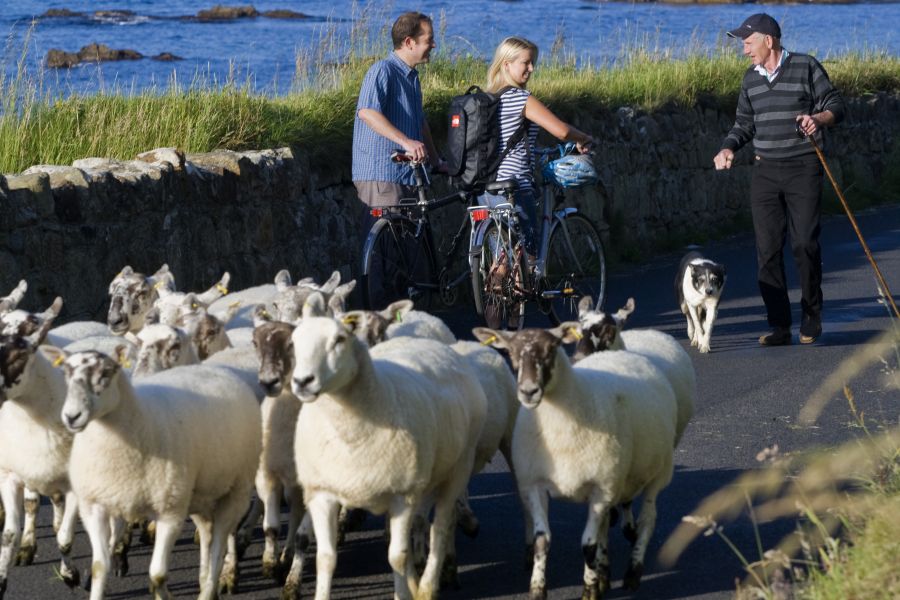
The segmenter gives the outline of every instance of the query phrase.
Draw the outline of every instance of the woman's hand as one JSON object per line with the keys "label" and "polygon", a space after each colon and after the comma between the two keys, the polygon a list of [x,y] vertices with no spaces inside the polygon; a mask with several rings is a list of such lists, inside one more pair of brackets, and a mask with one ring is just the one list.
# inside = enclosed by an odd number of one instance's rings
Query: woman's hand
{"label": "woman's hand", "polygon": [[586,154],[590,151],[593,146],[595,142],[592,136],[587,136],[587,140],[583,140],[579,142],[576,142],[576,148],[580,154]]}

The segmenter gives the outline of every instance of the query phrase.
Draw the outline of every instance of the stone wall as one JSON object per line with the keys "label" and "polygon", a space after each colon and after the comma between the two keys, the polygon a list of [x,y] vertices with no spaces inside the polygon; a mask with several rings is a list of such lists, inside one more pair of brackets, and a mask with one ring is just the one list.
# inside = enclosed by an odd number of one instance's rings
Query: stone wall
{"label": "stone wall", "polygon": [[[0,295],[6,294],[23,277],[30,287],[23,306],[34,309],[46,307],[57,294],[65,298],[64,319],[105,319],[108,281],[126,264],[141,272],[152,272],[167,262],[181,290],[201,290],[218,280],[223,270],[231,271],[233,289],[271,281],[278,269],[288,268],[296,280],[307,274],[323,281],[335,268],[346,278],[356,277],[362,240],[358,229],[364,213],[356,199],[346,163],[312,173],[302,148],[239,153],[227,151],[184,155],[170,148],[148,152],[129,162],[92,158],[75,161],[72,166],[34,166],[20,174],[0,177]],[[586,213],[605,231],[610,244],[632,243],[648,248],[654,241],[700,229],[715,228],[746,214],[752,151],[741,151],[731,172],[714,172],[711,161],[733,120],[732,112],[701,102],[690,110],[666,109],[649,114],[626,107],[580,115],[575,123],[600,139],[596,160],[602,181],[596,188],[572,192],[568,201]],[[830,135],[829,165],[841,184],[874,189],[886,168],[900,128],[900,97],[878,94],[850,100],[849,119]],[[459,207],[443,210],[437,220],[442,231],[456,227],[464,210]],[[609,223],[623,225],[610,241]]]}

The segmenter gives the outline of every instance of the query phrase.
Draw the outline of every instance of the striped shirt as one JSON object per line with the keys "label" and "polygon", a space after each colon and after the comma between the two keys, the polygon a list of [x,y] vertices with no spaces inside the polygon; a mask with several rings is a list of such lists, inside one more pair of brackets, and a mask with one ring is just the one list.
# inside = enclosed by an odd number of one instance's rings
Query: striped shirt
{"label": "striped shirt", "polygon": [[[815,152],[813,146],[804,138],[798,136],[796,129],[796,116],[804,114],[810,115],[829,110],[834,114],[835,124],[844,118],[845,108],[842,97],[831,83],[824,69],[816,59],[808,55],[792,53],[786,56],[777,73],[770,82],[751,66],[744,75],[738,100],[735,123],[723,142],[722,147],[736,152],[752,139],[756,155],[768,159],[780,159],[801,157]],[[816,142],[822,145],[822,129],[815,133]]]}
{"label": "striped shirt", "polygon": [[391,152],[399,147],[396,143],[378,134],[359,118],[360,109],[373,109],[385,116],[391,124],[412,140],[423,141],[423,127],[425,120],[421,88],[417,70],[408,66],[392,51],[389,56],[371,66],[364,78],[357,103],[353,134],[352,181],[383,181],[411,185],[415,183],[413,171],[404,165],[392,163],[390,159]]}
{"label": "striped shirt", "polygon": [[[528,126],[527,136],[523,137],[518,143],[504,158],[498,168],[496,180],[500,181],[516,179],[521,189],[531,189],[533,185],[534,160],[532,155],[539,129],[536,124],[532,123]],[[499,115],[500,120],[501,142],[499,150],[502,154],[505,150],[508,142],[525,117],[524,110],[530,92],[521,88],[512,87],[501,95]]]}

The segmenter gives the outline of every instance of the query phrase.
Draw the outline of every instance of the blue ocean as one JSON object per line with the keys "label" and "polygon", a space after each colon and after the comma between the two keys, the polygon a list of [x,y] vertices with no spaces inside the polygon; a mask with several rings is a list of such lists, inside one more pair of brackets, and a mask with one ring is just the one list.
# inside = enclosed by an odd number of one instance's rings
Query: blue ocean
{"label": "blue ocean", "polygon": [[[243,0],[230,4],[225,0],[159,2],[148,0],[98,2],[93,0],[6,0],[0,13],[0,29],[7,37],[1,66],[10,77],[20,64],[29,77],[54,93],[91,93],[99,89],[140,90],[167,87],[173,79],[184,86],[200,77],[204,82],[222,83],[230,77],[261,92],[277,94],[290,90],[299,63],[338,61],[351,44],[360,47],[361,28],[370,40],[387,39],[390,21],[405,10],[420,10],[434,16],[440,51],[451,57],[466,54],[488,58],[496,44],[507,35],[522,35],[536,41],[544,55],[561,40],[561,51],[583,64],[613,64],[622,59],[623,49],[639,47],[664,51],[674,56],[699,49],[711,51],[724,45],[739,52],[738,43],[725,37],[724,31],[737,26],[749,14],[760,11],[770,12],[782,25],[784,45],[790,50],[813,53],[821,59],[853,51],[878,50],[900,56],[900,4],[782,4],[675,5],[652,3],[600,2],[589,0],[411,0],[405,3],[362,3],[345,0]],[[46,69],[44,60],[50,48],[74,52],[93,41],[117,49],[133,49],[147,57],[171,52],[183,60],[168,63],[147,58],[141,60],[82,64],[68,69]],[[248,18],[206,23],[192,17],[216,4],[251,5],[260,12],[284,8],[307,15],[307,19]],[[50,9],[68,9],[74,15],[39,18]],[[130,11],[101,17],[95,11]]]}

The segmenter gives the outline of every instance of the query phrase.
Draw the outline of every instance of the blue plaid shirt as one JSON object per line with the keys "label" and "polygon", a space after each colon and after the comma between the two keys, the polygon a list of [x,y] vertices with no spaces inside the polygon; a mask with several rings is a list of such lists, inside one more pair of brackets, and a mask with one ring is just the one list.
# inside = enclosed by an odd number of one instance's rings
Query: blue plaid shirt
{"label": "blue plaid shirt", "polygon": [[403,165],[390,162],[390,152],[400,147],[396,143],[378,134],[359,118],[358,114],[361,109],[373,109],[381,113],[398,129],[411,139],[423,142],[423,125],[425,120],[420,83],[417,70],[408,66],[392,51],[388,57],[374,64],[368,71],[364,78],[357,103],[353,137],[352,170],[352,181],[384,181],[411,185],[415,183],[412,171]]}

